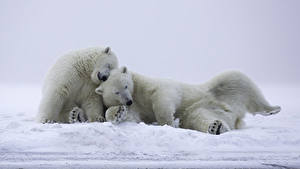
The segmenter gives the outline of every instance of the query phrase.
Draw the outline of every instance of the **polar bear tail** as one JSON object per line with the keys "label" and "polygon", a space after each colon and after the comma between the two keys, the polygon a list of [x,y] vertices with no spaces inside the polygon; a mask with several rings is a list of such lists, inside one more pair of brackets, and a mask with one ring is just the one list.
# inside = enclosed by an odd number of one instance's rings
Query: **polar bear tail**
{"label": "polar bear tail", "polygon": [[208,89],[217,100],[224,102],[230,105],[238,111],[243,111],[255,114],[270,115],[278,113],[281,109],[280,106],[271,106],[266,100],[256,85],[245,75],[240,72],[236,71],[231,71],[220,74],[207,83]]}

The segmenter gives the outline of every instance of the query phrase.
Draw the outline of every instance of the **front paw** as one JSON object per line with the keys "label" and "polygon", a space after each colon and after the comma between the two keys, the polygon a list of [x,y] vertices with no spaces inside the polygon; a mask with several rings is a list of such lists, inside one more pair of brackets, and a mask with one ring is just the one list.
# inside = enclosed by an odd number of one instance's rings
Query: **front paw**
{"label": "front paw", "polygon": [[105,118],[101,115],[99,115],[96,120],[98,121],[96,122],[105,122]]}
{"label": "front paw", "polygon": [[47,123],[52,124],[57,122],[54,120],[45,119],[41,122],[44,124]]}
{"label": "front paw", "polygon": [[122,105],[123,106],[114,106],[109,108],[106,112],[106,120],[109,122],[111,122],[115,124],[118,124],[123,121],[126,120],[127,112],[127,107]]}
{"label": "front paw", "polygon": [[75,107],[70,111],[69,116],[69,123],[84,122],[88,121],[87,120],[86,116],[82,109],[78,107]]}

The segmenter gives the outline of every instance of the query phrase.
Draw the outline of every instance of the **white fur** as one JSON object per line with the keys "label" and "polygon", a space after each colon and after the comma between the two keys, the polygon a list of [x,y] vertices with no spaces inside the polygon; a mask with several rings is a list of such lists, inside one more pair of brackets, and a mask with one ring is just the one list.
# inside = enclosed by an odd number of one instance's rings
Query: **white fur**
{"label": "white fur", "polygon": [[[133,105],[129,106],[128,113],[137,113],[140,119],[136,121],[142,121],[148,123],[157,122],[161,125],[167,124],[174,125],[174,117],[180,119],[180,127],[192,129],[204,132],[208,132],[208,128],[213,124],[217,125],[221,122],[222,131],[226,131],[238,128],[243,124],[242,120],[246,112],[256,114],[269,115],[277,113],[281,110],[279,106],[270,106],[254,83],[242,73],[235,71],[226,72],[201,85],[193,85],[176,82],[170,80],[150,78],[134,73],[128,71],[123,69],[113,70],[108,80],[100,85],[95,91],[103,96],[105,106],[111,106],[124,105],[126,100],[133,98]],[[123,86],[128,86],[127,90]]]}
{"label": "white fur", "polygon": [[42,92],[42,99],[40,103],[37,120],[40,122],[54,121],[59,122],[68,122],[69,112],[75,107],[80,107],[87,115],[88,121],[92,122],[102,118],[103,120],[103,107],[102,98],[94,92],[96,87],[101,83],[97,76],[98,72],[107,76],[109,76],[110,70],[118,67],[118,62],[117,58],[113,52],[111,52],[109,48],[94,47],[70,52],[58,59],[57,61],[47,73]]}

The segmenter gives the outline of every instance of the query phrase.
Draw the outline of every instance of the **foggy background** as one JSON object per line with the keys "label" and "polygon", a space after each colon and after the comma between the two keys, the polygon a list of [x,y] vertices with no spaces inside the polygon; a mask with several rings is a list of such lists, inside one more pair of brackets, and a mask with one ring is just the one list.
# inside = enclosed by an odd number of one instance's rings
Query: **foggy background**
{"label": "foggy background", "polygon": [[234,69],[244,72],[259,84],[299,84],[300,80],[300,32],[300,1],[276,0],[271,1],[265,0],[233,1],[151,0],[147,1],[137,0],[112,0],[108,1],[78,0],[51,0],[46,1],[34,0],[0,0],[0,84],[42,84],[43,77],[49,68],[59,56],[71,50],[95,46],[110,46],[117,55],[120,61],[120,65],[126,65],[130,70],[154,77],[168,78],[193,83],[200,83],[223,71]]}

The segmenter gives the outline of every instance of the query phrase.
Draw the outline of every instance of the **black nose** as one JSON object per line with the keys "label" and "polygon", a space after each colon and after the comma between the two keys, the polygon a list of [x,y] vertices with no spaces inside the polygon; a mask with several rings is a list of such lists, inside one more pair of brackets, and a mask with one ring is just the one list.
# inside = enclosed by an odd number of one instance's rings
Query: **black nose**
{"label": "black nose", "polygon": [[107,80],[107,76],[103,76],[101,79],[102,81],[106,81]]}
{"label": "black nose", "polygon": [[132,104],[132,101],[130,100],[126,102],[126,105],[129,106]]}
{"label": "black nose", "polygon": [[101,78],[101,73],[99,72],[98,71],[97,76],[100,81],[102,77]]}

